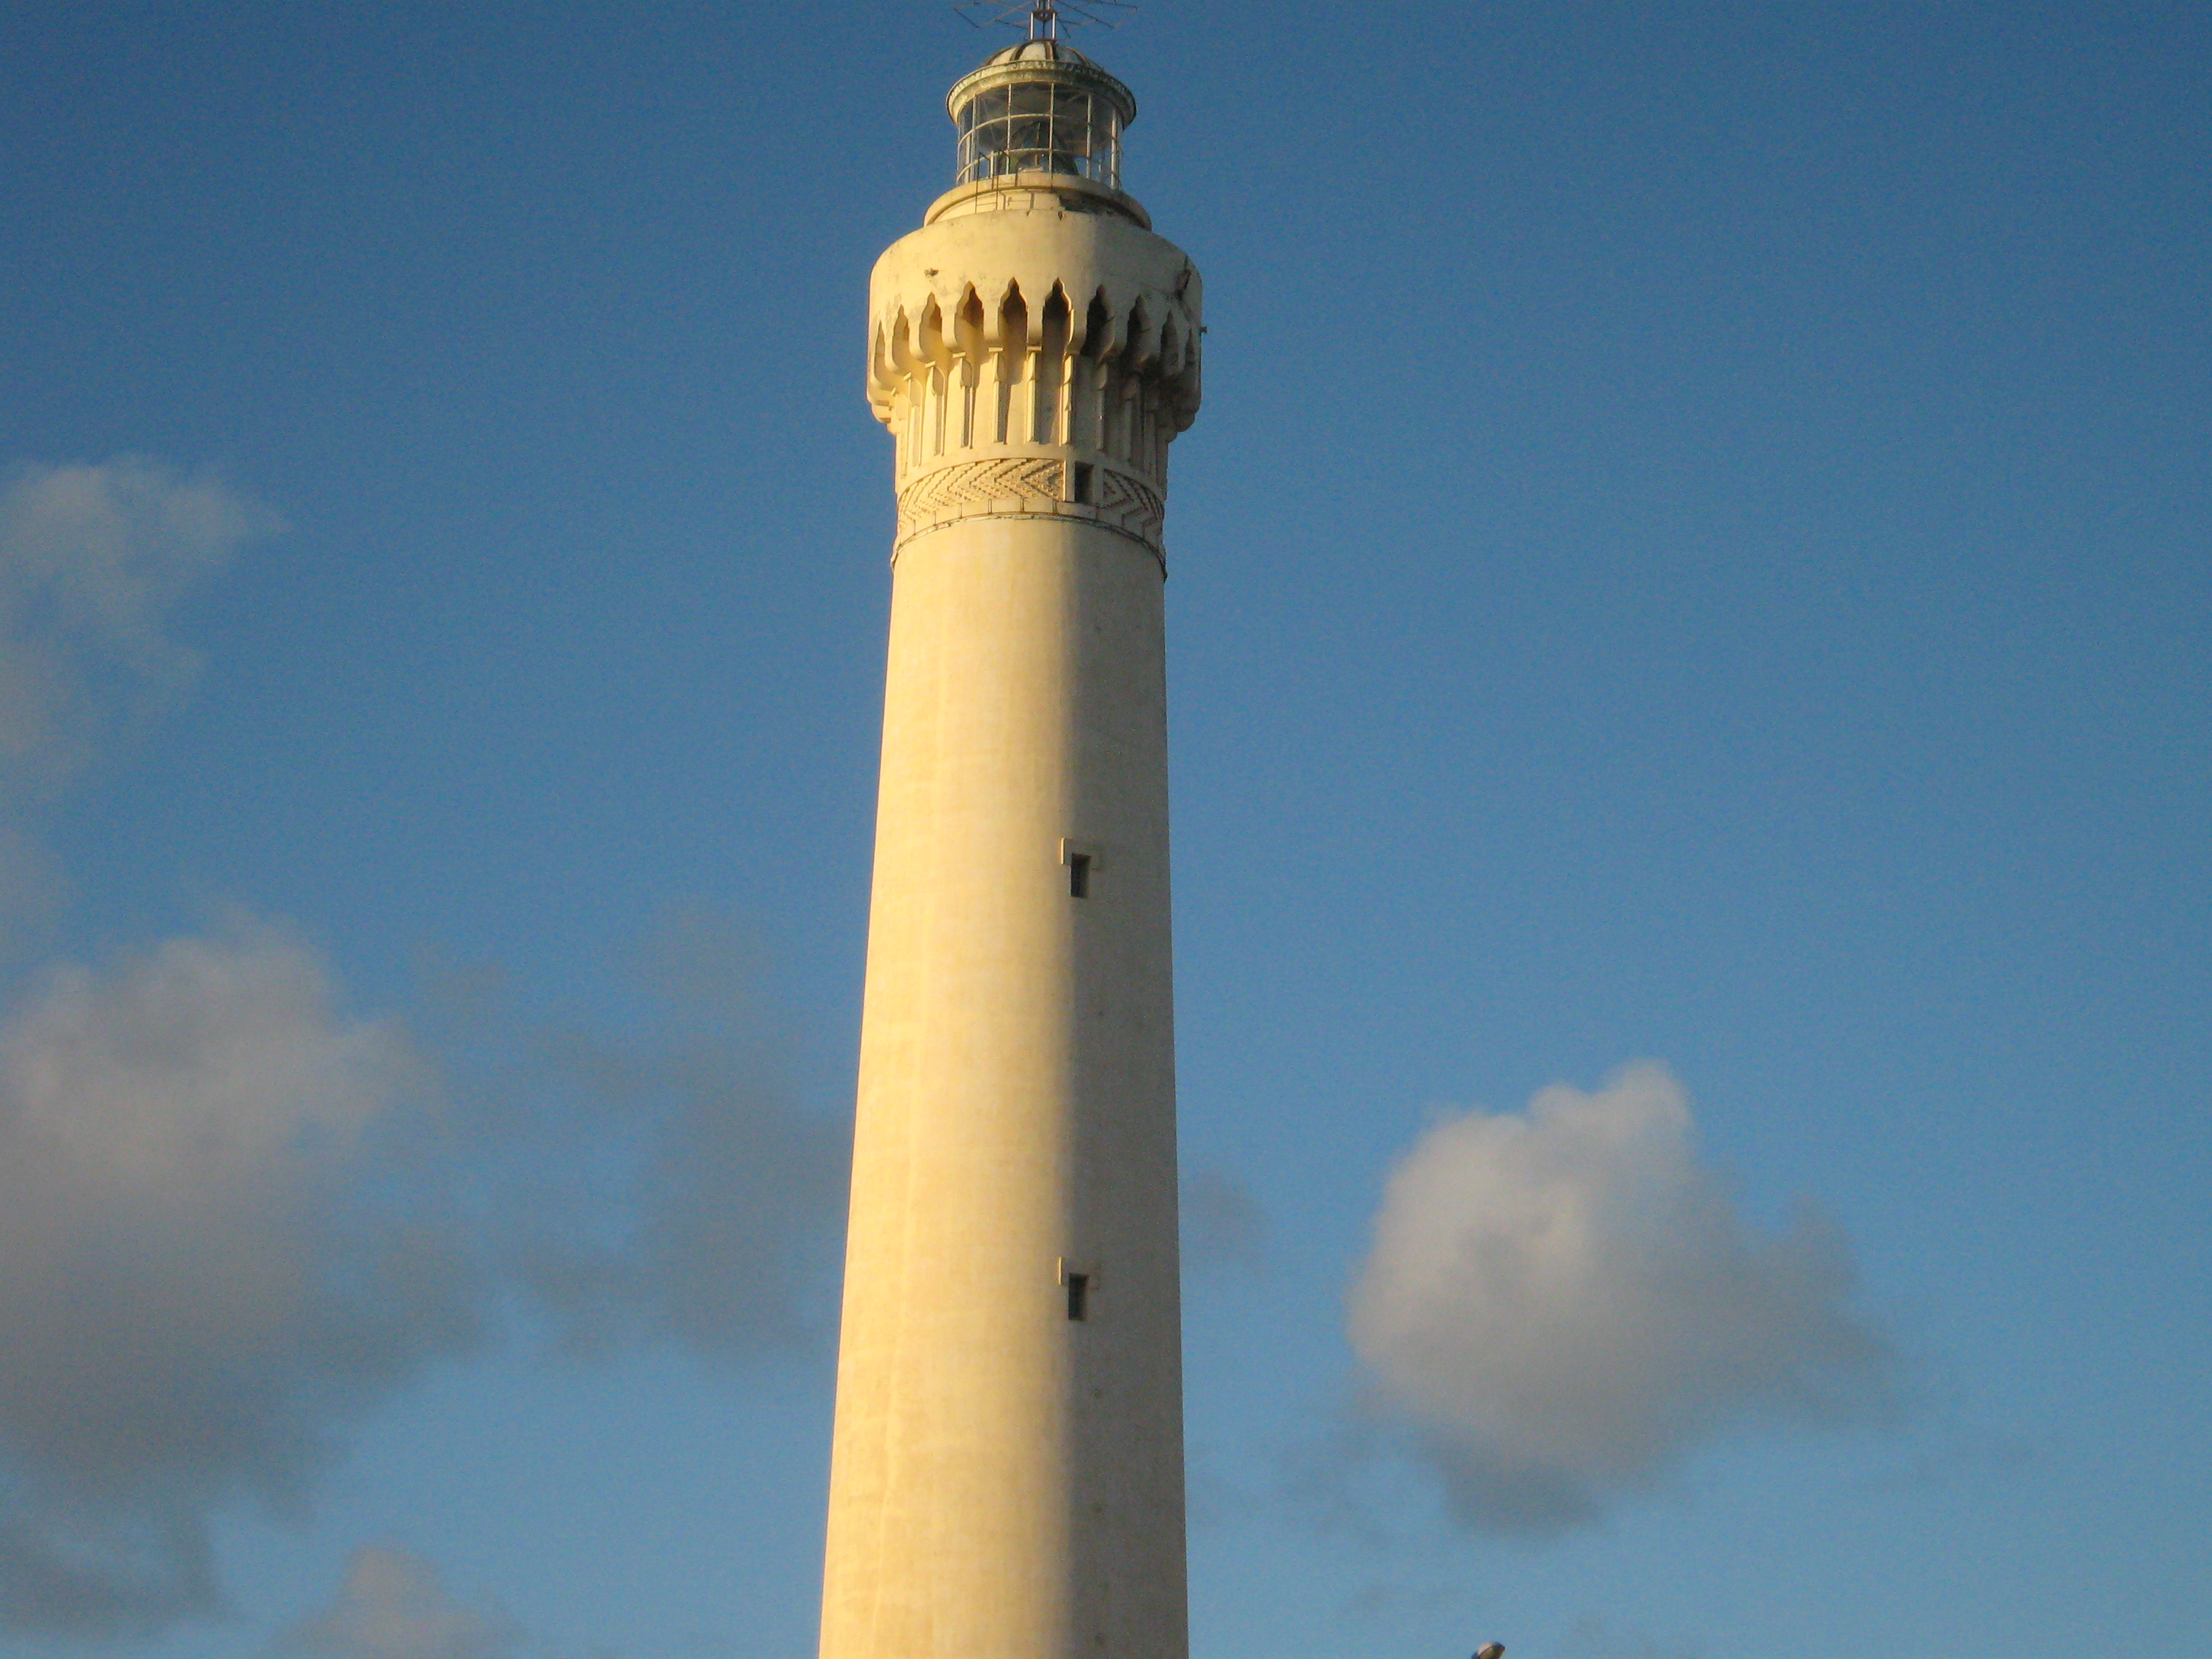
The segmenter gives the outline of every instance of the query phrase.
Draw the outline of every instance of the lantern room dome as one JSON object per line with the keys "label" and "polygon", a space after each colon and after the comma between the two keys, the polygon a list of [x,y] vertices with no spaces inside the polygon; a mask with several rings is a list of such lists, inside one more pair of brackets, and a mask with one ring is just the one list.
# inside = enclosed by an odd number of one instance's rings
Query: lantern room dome
{"label": "lantern room dome", "polygon": [[1087,64],[1091,62],[1085,55],[1064,40],[1057,38],[1040,38],[1021,41],[994,53],[985,60],[985,68],[1012,63],[1028,61],[1066,61]]}

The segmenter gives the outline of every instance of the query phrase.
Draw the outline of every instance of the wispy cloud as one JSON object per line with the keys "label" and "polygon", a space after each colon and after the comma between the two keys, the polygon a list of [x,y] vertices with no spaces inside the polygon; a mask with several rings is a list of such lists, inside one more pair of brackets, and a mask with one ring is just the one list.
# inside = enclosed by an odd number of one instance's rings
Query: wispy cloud
{"label": "wispy cloud", "polygon": [[651,935],[641,966],[652,1016],[631,1036],[615,1036],[573,1023],[514,1031],[507,1041],[520,1054],[502,1088],[521,1087],[544,1135],[599,1145],[604,1155],[594,1182],[524,1199],[502,1247],[508,1269],[558,1322],[564,1347],[584,1356],[641,1341],[672,1340],[710,1358],[736,1359],[826,1343],[836,1270],[836,1221],[842,1215],[849,1157],[849,1123],[799,1107],[775,1041],[763,1027],[757,967],[739,933],[710,916],[690,913],[665,916]]}
{"label": "wispy cloud", "polygon": [[1698,1650],[1693,1644],[1679,1640],[1663,1643],[1643,1632],[1620,1630],[1601,1619],[1586,1616],[1577,1620],[1568,1633],[1564,1645],[1555,1650],[1558,1659],[1698,1659]]}
{"label": "wispy cloud", "polygon": [[1558,1085],[1538,1093],[1523,1115],[1471,1113],[1437,1122],[1393,1170],[1375,1225],[1373,1248],[1350,1297],[1350,1335],[1381,1412],[1408,1427],[1412,1443],[1442,1477],[1456,1513],[1475,1527],[1541,1533],[1589,1522],[1619,1497],[1659,1483],[1699,1443],[1751,1421],[1828,1425],[1885,1414],[1895,1406],[1893,1357],[1888,1345],[1853,1311],[1851,1255],[1841,1231],[1808,1205],[1778,1234],[1748,1224],[1721,1177],[1698,1160],[1686,1091],[1662,1064],[1627,1066],[1594,1093]]}
{"label": "wispy cloud", "polygon": [[295,1659],[493,1659],[514,1650],[518,1633],[509,1621],[454,1598],[431,1563],[397,1547],[381,1544],[356,1549],[348,1565],[343,1580],[330,1605],[279,1637],[272,1651]]}
{"label": "wispy cloud", "polygon": [[281,527],[276,514],[207,474],[193,474],[143,458],[124,457],[95,465],[16,465],[0,483],[0,762],[14,790],[29,793],[64,784],[119,732],[136,729],[187,684],[198,664],[195,653],[167,635],[167,613],[189,586],[222,568],[244,543]]}
{"label": "wispy cloud", "polygon": [[0,942],[22,921],[58,908],[68,885],[40,839],[42,815],[104,749],[139,734],[191,682],[198,658],[168,633],[169,611],[189,587],[222,567],[243,544],[280,527],[276,515],[207,474],[189,474],[154,460],[126,457],[96,465],[52,466],[20,463],[0,474]]}
{"label": "wispy cloud", "polygon": [[1181,1183],[1179,1219],[1182,1256],[1186,1272],[1231,1267],[1256,1273],[1266,1269],[1269,1229],[1265,1212],[1243,1182],[1216,1170],[1198,1170],[1185,1176]]}

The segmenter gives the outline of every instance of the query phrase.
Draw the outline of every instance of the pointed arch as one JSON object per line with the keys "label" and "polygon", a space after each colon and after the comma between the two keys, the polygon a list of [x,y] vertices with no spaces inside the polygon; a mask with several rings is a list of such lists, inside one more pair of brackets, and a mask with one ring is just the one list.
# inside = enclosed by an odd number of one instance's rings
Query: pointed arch
{"label": "pointed arch", "polygon": [[996,309],[999,348],[1003,355],[1018,357],[1029,349],[1029,308],[1018,280],[1009,279]]}
{"label": "pointed arch", "polygon": [[1035,385],[1030,403],[1030,415],[1028,439],[1035,443],[1065,442],[1067,426],[1066,398],[1068,357],[1072,329],[1071,305],[1062,285],[1055,281],[1041,310],[1034,358]]}
{"label": "pointed arch", "polygon": [[964,289],[955,315],[955,333],[958,351],[972,368],[982,364],[988,353],[985,307],[974,285],[970,283]]}
{"label": "pointed arch", "polygon": [[949,367],[953,355],[947,339],[943,312],[935,295],[932,295],[924,303],[917,331],[916,343],[919,356],[939,370]]}
{"label": "pointed arch", "polygon": [[1126,344],[1123,350],[1125,366],[1130,372],[1140,374],[1148,372],[1157,355],[1157,339],[1143,296],[1139,295],[1132,302],[1126,325]]}

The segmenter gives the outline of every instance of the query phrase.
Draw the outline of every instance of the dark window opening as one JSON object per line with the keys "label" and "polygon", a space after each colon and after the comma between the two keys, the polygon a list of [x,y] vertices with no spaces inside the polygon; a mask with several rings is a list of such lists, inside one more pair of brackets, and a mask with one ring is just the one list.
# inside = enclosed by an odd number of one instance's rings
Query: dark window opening
{"label": "dark window opening", "polygon": [[1088,897],[1090,881],[1091,855],[1079,853],[1068,855],[1069,890],[1072,897],[1085,898]]}
{"label": "dark window opening", "polygon": [[1067,1306],[1067,1318],[1072,1322],[1081,1322],[1086,1321],[1090,1275],[1069,1272],[1066,1276]]}
{"label": "dark window opening", "polygon": [[1070,500],[1076,504],[1091,504],[1093,500],[1093,465],[1086,463],[1073,463],[1070,466]]}

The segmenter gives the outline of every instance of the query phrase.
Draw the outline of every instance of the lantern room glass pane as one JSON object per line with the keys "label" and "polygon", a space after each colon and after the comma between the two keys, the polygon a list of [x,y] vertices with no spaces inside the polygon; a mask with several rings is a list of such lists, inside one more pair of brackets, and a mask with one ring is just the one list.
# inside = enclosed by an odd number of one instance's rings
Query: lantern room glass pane
{"label": "lantern room glass pane", "polygon": [[1036,81],[983,90],[961,106],[955,118],[958,133],[958,178],[963,183],[1028,171],[1071,174],[1119,188],[1119,114],[1109,101],[1084,87]]}

